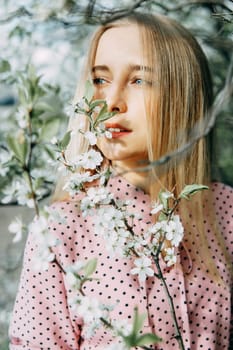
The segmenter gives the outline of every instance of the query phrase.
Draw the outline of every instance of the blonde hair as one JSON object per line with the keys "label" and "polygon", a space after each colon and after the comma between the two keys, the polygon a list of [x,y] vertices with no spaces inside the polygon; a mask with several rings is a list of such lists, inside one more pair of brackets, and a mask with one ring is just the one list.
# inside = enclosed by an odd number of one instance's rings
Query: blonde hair
{"label": "blonde hair", "polygon": [[[201,132],[207,112],[211,106],[213,98],[211,78],[206,57],[197,41],[188,31],[175,21],[164,16],[134,13],[127,17],[101,26],[96,32],[91,43],[85,71],[83,81],[90,79],[91,69],[93,65],[99,41],[104,32],[114,27],[132,24],[139,25],[140,33],[147,59],[147,65],[153,68],[150,73],[153,87],[145,97],[147,113],[148,147],[149,161],[154,161],[178,149],[184,144],[188,142],[194,130]],[[150,172],[150,194],[152,201],[156,198],[161,187],[171,190],[178,194],[186,184],[209,184],[209,152],[206,140],[202,138],[181,158],[174,157],[166,166],[153,168]],[[204,230],[204,215],[203,211],[204,195],[200,193],[191,204],[181,204],[179,211],[187,232],[185,239],[186,244],[192,259],[198,262],[208,270],[212,276],[218,276],[217,268],[213,262]],[[88,146],[83,137],[72,137],[67,153],[68,157],[86,151]],[[211,220],[213,226],[213,230],[226,256],[226,251],[214,223],[214,216]],[[60,191],[62,187],[60,183],[55,193],[56,200],[61,200],[63,195]],[[81,97],[83,84],[80,85],[74,101]],[[78,130],[77,122],[71,121],[70,129]],[[199,249],[193,249],[193,241],[195,245]],[[190,211],[192,215],[192,223],[190,217]],[[194,231],[193,222],[196,227]]]}

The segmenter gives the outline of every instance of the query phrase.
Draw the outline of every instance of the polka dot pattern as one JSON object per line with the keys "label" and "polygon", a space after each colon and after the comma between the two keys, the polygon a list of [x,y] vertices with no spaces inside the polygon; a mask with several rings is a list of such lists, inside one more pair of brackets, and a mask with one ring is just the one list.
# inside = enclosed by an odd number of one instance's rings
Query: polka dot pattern
{"label": "polka dot pattern", "polygon": [[[130,270],[133,266],[133,260],[110,256],[105,247],[105,243],[99,235],[94,233],[93,227],[95,218],[83,218],[79,211],[77,199],[66,202],[60,202],[53,205],[66,219],[66,223],[56,223],[50,226],[50,230],[61,242],[55,249],[56,256],[63,268],[79,259],[86,260],[95,257],[99,258],[95,279],[84,286],[84,291],[86,295],[95,297],[107,304],[115,306],[111,314],[113,319],[117,320],[124,319],[132,320],[134,307],[138,305],[140,314],[147,312],[143,332],[154,332],[163,338],[162,342],[150,348],[158,350],[179,350],[175,337],[175,332],[166,296],[163,287],[158,279],[148,278],[144,283],[140,283],[137,277],[130,274]],[[70,309],[67,303],[67,298],[71,292],[64,279],[63,273],[55,263],[50,263],[48,271],[35,272],[32,268],[31,260],[37,248],[30,235],[25,250],[23,270],[10,328],[11,350],[33,349],[62,350],[104,350],[113,340],[111,334],[101,327],[91,339],[83,339],[82,334],[82,319]],[[184,247],[180,252],[180,259],[176,267],[168,271],[164,269],[164,274],[175,305],[178,321],[183,337],[186,350],[230,350],[230,343],[229,339],[231,310],[230,293],[230,279],[223,261],[220,250],[213,238],[211,231],[206,223],[209,243],[214,258],[226,285],[222,285],[215,282],[201,269],[193,261],[193,278],[186,274],[184,266],[189,264],[189,258]],[[125,198],[134,199],[135,203],[132,208],[143,214],[142,220],[137,220],[134,233],[138,234],[147,228],[151,221],[149,197],[142,191],[128,183],[122,178],[118,177],[110,180],[108,187],[115,193],[115,197],[121,199]],[[233,251],[233,220],[232,215],[233,191],[228,187],[215,182],[212,187],[217,216],[222,234],[226,242],[227,248],[232,257]]]}

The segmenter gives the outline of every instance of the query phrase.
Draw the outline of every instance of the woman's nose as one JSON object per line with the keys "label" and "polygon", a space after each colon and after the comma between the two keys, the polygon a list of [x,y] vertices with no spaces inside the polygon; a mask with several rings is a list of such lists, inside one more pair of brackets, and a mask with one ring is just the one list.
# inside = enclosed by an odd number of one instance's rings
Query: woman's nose
{"label": "woman's nose", "polygon": [[108,107],[108,111],[111,112],[123,113],[126,112],[127,108],[126,96],[125,95],[123,90],[119,88],[111,88],[106,95],[106,100]]}

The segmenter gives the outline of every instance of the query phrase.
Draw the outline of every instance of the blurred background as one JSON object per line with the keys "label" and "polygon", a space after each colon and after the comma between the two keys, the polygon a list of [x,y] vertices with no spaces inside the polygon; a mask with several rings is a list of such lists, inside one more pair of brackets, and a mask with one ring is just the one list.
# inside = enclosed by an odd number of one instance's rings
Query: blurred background
{"label": "blurred background", "polygon": [[[25,114],[29,112],[25,107],[31,104],[34,120],[32,138],[32,143],[35,150],[31,163],[31,170],[37,181],[35,187],[42,201],[47,202],[57,176],[50,142],[53,137],[65,131],[72,99],[79,76],[89,39],[96,26],[113,18],[118,18],[134,10],[162,13],[178,20],[194,34],[202,46],[209,60],[213,77],[215,97],[223,88],[227,80],[233,79],[229,72],[233,61],[233,0],[198,1],[180,0],[169,1],[165,0],[154,1],[148,0],[89,0],[0,0],[0,199],[0,350],[8,350],[8,340],[7,331],[18,282],[26,234],[23,234],[21,239],[13,243],[13,237],[8,231],[8,227],[14,216],[20,216],[27,224],[35,214],[28,206],[27,192],[17,196],[17,189],[23,176],[10,158],[8,150],[9,146],[18,153],[25,151],[17,146],[23,144],[21,131],[25,126]],[[233,131],[233,98],[227,100],[217,117],[214,129],[212,153],[215,154],[212,172],[214,179],[233,186],[233,163],[232,159]]]}

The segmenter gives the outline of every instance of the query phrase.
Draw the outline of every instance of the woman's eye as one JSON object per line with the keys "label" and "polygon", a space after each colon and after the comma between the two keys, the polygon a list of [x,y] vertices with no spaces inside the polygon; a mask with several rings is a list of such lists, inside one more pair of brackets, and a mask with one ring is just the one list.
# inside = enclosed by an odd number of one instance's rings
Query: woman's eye
{"label": "woman's eye", "polygon": [[105,79],[101,78],[94,78],[93,80],[93,84],[96,85],[101,85],[105,83],[106,82]]}
{"label": "woman's eye", "polygon": [[140,85],[144,84],[144,80],[139,78],[137,79],[135,79],[134,82],[136,85]]}
{"label": "woman's eye", "polygon": [[144,86],[149,86],[153,84],[151,82],[141,78],[136,78],[133,80],[133,84],[141,86],[143,85]]}

